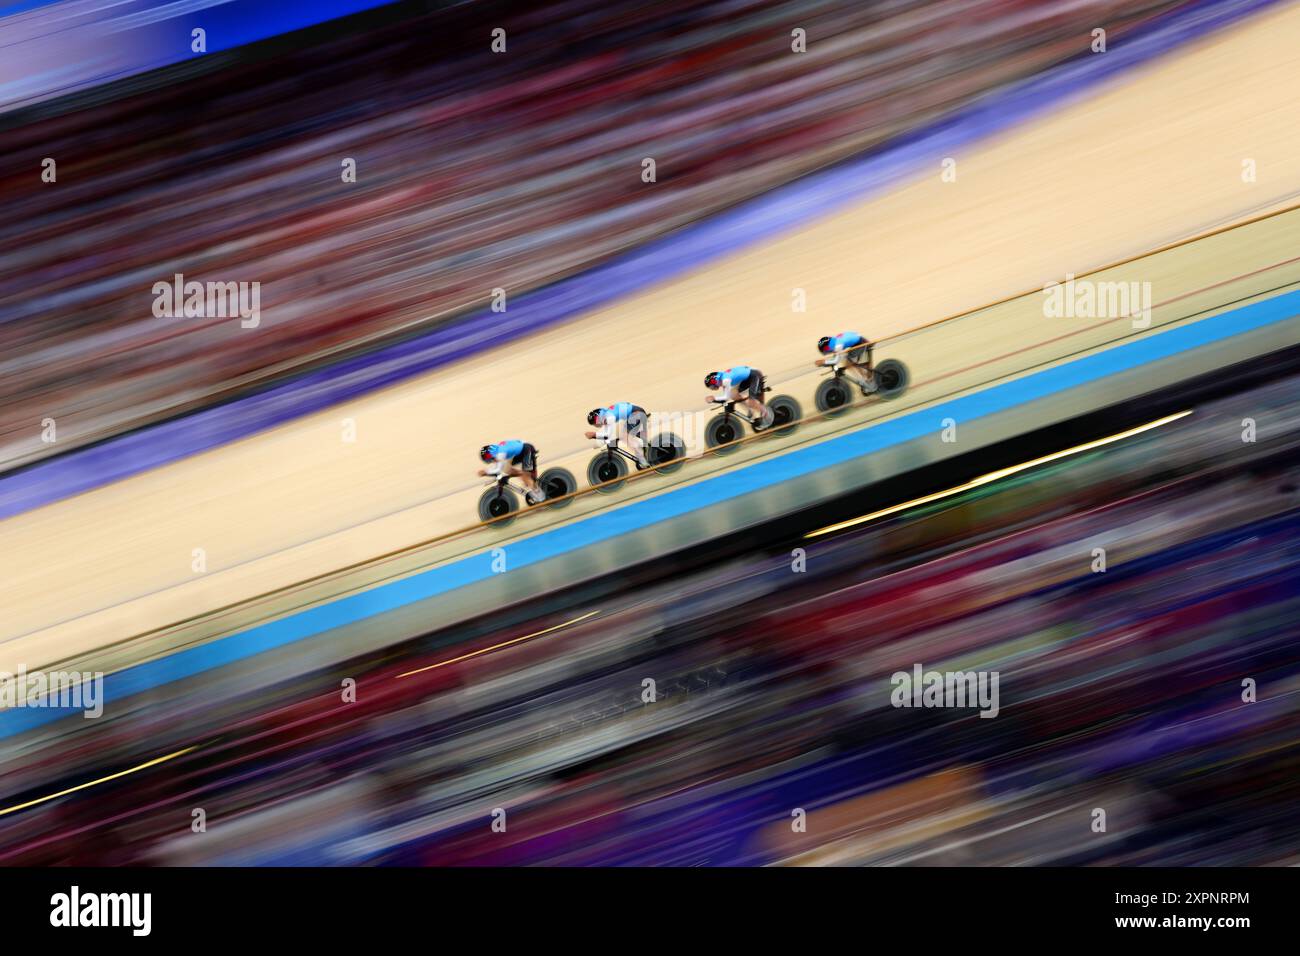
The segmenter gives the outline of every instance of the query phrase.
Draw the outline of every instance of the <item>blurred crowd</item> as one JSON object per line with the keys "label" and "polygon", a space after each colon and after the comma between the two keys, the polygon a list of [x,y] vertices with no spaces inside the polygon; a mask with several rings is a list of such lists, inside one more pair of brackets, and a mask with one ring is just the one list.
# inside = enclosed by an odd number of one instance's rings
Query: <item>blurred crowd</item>
{"label": "blurred crowd", "polygon": [[[257,692],[218,678],[73,728],[4,758],[0,859],[3,863],[312,864],[1171,864],[1295,863],[1300,857],[1300,605],[1300,379],[1293,377],[1202,406],[1117,442],[1060,458],[880,520],[821,535],[813,526],[755,553],[717,544],[690,569],[611,577],[606,590],[553,595],[510,618],[499,615],[325,672],[289,675]],[[918,671],[996,675],[994,706],[899,706],[897,675]],[[1245,441],[1244,417],[1260,427]]]}
{"label": "blurred crowd", "polygon": [[[1000,86],[1086,51],[1090,30],[1103,21],[1112,39],[1179,4],[1170,0],[1049,2],[1015,0],[893,0],[883,3],[666,0],[662,3],[569,1],[530,9],[486,2],[422,14],[361,35],[324,38],[311,47],[231,60],[225,68],[113,97],[91,98],[76,112],[36,109],[4,118],[6,149],[0,157],[0,415],[0,469],[33,461],[57,447],[41,441],[40,422],[54,418],[61,451],[200,406],[376,339],[428,327],[490,301],[494,288],[517,296],[947,114]],[[156,318],[153,286],[180,274],[189,282],[260,282],[262,320],[255,329],[228,318]],[[506,30],[507,56],[491,52],[491,28]],[[642,182],[645,157],[657,161],[655,189]],[[792,53],[795,28],[806,32],[808,53]],[[54,182],[41,178],[46,158],[56,161]],[[355,182],[345,180],[347,160],[355,161]]]}

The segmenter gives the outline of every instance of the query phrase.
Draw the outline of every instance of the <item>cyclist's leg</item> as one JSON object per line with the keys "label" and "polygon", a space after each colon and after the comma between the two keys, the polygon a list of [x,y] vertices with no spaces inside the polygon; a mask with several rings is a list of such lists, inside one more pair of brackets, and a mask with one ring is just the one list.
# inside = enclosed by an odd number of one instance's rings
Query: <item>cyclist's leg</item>
{"label": "cyclist's leg", "polygon": [[537,481],[537,457],[535,448],[530,444],[526,443],[520,454],[513,462],[518,467],[518,474],[528,490],[533,496],[535,500],[540,500],[545,497]]}
{"label": "cyclist's leg", "polygon": [[516,459],[511,462],[504,465],[501,473],[508,478],[518,478],[527,488],[531,487],[531,478],[529,473],[520,468],[515,462],[519,460]]}
{"label": "cyclist's leg", "polygon": [[878,384],[874,375],[873,348],[865,343],[854,347],[847,352],[845,356],[849,366],[852,370],[852,376],[864,393],[868,394],[877,390]]}
{"label": "cyclist's leg", "polygon": [[637,408],[631,412],[625,424],[625,432],[628,448],[643,468],[649,465],[646,454],[648,419],[647,415],[643,409]]}
{"label": "cyclist's leg", "polygon": [[746,384],[746,393],[745,404],[753,416],[753,420],[762,427],[766,427],[771,424],[774,416],[763,400],[765,380],[761,372],[757,370],[753,370]]}
{"label": "cyclist's leg", "polygon": [[869,367],[850,360],[845,370],[864,392],[874,392],[877,386],[874,375]]}

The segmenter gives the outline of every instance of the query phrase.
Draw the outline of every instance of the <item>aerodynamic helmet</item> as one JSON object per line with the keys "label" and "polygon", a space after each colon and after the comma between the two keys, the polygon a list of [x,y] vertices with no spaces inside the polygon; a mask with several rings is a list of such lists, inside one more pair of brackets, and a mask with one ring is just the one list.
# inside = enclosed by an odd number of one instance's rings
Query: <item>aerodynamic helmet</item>
{"label": "aerodynamic helmet", "polygon": [[489,463],[493,461],[495,457],[493,446],[489,444],[481,447],[479,454],[481,459],[485,462]]}
{"label": "aerodynamic helmet", "polygon": [[590,425],[595,426],[601,422],[605,410],[597,407],[588,413],[587,420]]}
{"label": "aerodynamic helmet", "polygon": [[719,373],[715,371],[707,374],[704,381],[706,388],[713,389],[719,388],[721,384],[721,377]]}
{"label": "aerodynamic helmet", "polygon": [[826,353],[830,350],[831,338],[827,336],[824,336],[818,340],[818,350],[823,353]]}

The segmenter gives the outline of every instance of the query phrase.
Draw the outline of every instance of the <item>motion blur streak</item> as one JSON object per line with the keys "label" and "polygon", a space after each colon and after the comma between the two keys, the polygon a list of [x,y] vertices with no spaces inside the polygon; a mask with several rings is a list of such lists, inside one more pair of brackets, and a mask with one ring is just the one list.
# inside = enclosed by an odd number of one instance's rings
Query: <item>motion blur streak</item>
{"label": "motion blur streak", "polygon": [[1177,420],[1193,413],[1189,410],[1164,417],[1120,433],[1037,458],[1033,460],[983,475],[961,485],[902,503],[808,533],[804,537],[811,538],[853,527],[885,516],[937,501],[1043,464],[1119,441]]}
{"label": "motion blur streak", "polygon": [[599,610],[594,610],[569,621],[529,634],[427,666],[416,670],[397,675],[400,678],[408,677],[426,671],[453,664],[524,642],[543,635],[557,631],[592,617],[599,613]]}
{"label": "motion blur streak", "polygon": [[182,750],[147,761],[137,766],[48,795],[22,804],[0,809],[0,816],[18,811],[92,787],[97,786],[139,771],[144,770],[184,755],[198,749],[193,746]]}

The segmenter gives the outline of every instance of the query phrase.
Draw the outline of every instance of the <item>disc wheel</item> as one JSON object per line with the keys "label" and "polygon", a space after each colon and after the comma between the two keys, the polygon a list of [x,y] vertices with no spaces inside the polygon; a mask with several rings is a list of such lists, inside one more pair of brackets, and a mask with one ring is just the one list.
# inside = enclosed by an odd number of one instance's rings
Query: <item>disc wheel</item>
{"label": "disc wheel", "polygon": [[576,492],[578,488],[577,480],[571,472],[563,468],[555,467],[542,472],[538,479],[538,483],[546,495],[546,503],[552,504],[558,508],[565,507],[572,503],[572,498],[568,497]]}
{"label": "disc wheel", "polygon": [[705,431],[706,446],[717,449],[720,454],[729,454],[736,450],[736,443],[742,436],[743,421],[736,415],[721,414],[713,418],[707,425]]}
{"label": "disc wheel", "polygon": [[673,432],[663,432],[656,435],[647,449],[646,455],[657,474],[668,474],[678,470],[685,464],[685,445],[681,438]]}
{"label": "disc wheel", "polygon": [[815,401],[817,409],[831,417],[841,414],[851,405],[852,397],[849,388],[837,376],[821,382],[816,392]]}
{"label": "disc wheel", "polygon": [[787,435],[796,430],[798,423],[802,417],[802,411],[797,401],[789,396],[777,396],[767,403],[773,414],[773,423],[767,430],[771,431],[778,435]]}
{"label": "disc wheel", "polygon": [[590,461],[587,470],[587,481],[598,493],[609,494],[619,490],[623,485],[629,471],[627,463],[620,455],[610,452],[601,452]]}
{"label": "disc wheel", "polygon": [[910,375],[906,366],[898,360],[890,359],[882,362],[875,366],[874,372],[878,386],[877,393],[882,399],[894,399],[905,392],[910,382]]}
{"label": "disc wheel", "polygon": [[478,512],[480,519],[485,522],[491,521],[495,527],[504,527],[513,521],[513,516],[519,509],[519,498],[510,487],[493,487],[486,490],[479,499]]}

